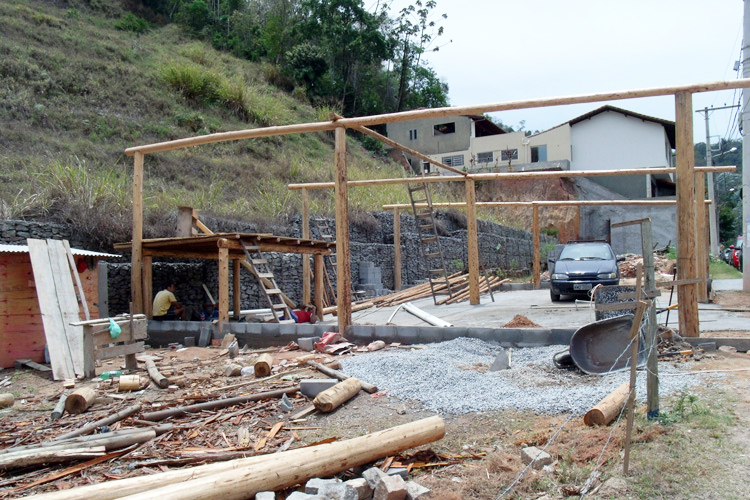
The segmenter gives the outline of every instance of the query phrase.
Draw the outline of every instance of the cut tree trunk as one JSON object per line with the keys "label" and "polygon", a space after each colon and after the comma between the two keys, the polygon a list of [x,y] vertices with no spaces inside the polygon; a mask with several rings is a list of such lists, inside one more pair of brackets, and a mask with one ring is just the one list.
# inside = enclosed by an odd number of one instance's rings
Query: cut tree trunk
{"label": "cut tree trunk", "polygon": [[254,365],[254,369],[255,377],[258,378],[269,376],[271,374],[271,370],[273,363],[273,359],[270,354],[265,353],[260,355]]}
{"label": "cut tree trunk", "polygon": [[89,387],[83,387],[76,390],[69,395],[66,401],[65,406],[66,411],[71,414],[79,414],[85,412],[93,403],[96,397],[96,393],[94,389]]}
{"label": "cut tree trunk", "polygon": [[630,389],[629,383],[624,383],[612,392],[591,409],[584,415],[584,423],[589,426],[606,425],[610,423],[620,413],[625,402],[628,397]]}
{"label": "cut tree trunk", "polygon": [[144,361],[149,375],[156,385],[161,388],[166,388],[169,384],[169,380],[163,375],[159,371],[153,359],[148,358]]}
{"label": "cut tree trunk", "polygon": [[313,403],[316,409],[322,412],[330,412],[337,408],[342,404],[357,395],[361,388],[360,381],[352,376],[346,380],[341,382],[330,388],[320,393],[314,398]]}

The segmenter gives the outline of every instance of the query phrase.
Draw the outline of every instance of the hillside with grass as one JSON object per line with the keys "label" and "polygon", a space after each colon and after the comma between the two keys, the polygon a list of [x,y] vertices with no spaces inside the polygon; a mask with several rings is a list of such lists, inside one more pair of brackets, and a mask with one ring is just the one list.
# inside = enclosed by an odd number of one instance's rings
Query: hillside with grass
{"label": "hillside with grass", "polygon": [[[284,91],[270,84],[278,68],[271,64],[248,61],[216,50],[210,44],[188,36],[175,24],[138,29],[137,19],[118,3],[99,0],[35,1],[7,0],[0,2],[0,212],[2,219],[24,218],[69,223],[101,248],[130,238],[132,183],[132,159],[123,153],[128,147],[217,132],[326,120],[334,108],[311,105],[302,93]],[[159,223],[178,206],[188,205],[215,216],[249,221],[280,220],[301,210],[300,195],[285,188],[288,183],[326,181],[333,179],[333,136],[327,132],[222,143],[147,156],[144,192],[147,236],[162,235],[172,230]],[[365,149],[357,138],[348,137],[348,161],[350,179],[401,177],[401,167],[387,158],[379,148]],[[377,210],[385,203],[408,202],[404,187],[387,186],[374,189],[359,188],[350,197],[350,210]],[[332,214],[333,198],[330,191],[312,191],[311,212]],[[448,199],[447,192],[437,198]]]}

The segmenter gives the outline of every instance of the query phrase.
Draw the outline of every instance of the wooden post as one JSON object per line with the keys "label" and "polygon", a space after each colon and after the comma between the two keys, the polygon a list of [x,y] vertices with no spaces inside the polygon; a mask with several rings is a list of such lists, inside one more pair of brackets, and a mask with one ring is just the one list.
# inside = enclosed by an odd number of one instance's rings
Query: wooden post
{"label": "wooden post", "polygon": [[626,435],[624,455],[623,470],[624,475],[628,475],[629,471],[629,457],[633,423],[636,386],[636,372],[638,360],[640,326],[647,303],[641,300],[641,293],[643,269],[642,264],[639,264],[636,269],[637,274],[635,291],[636,305],[635,315],[631,329],[630,336],[632,345],[631,349],[629,394],[627,406],[627,412]]}
{"label": "wooden post", "polygon": [[540,267],[541,254],[540,250],[539,215],[539,205],[535,202],[532,206],[532,213],[533,219],[532,223],[533,243],[533,285],[534,289],[540,289],[540,277],[541,271]]}
{"label": "wooden post", "polygon": [[[696,264],[696,241],[695,234],[696,226],[694,205],[695,199],[694,154],[692,110],[692,93],[681,92],[676,95],[676,122],[677,200],[677,230],[678,242],[677,255],[678,279],[697,279]],[[695,284],[686,284],[678,287],[679,317],[679,333],[685,337],[699,337],[697,289]]]}
{"label": "wooden post", "polygon": [[708,303],[708,295],[706,281],[708,277],[709,245],[709,237],[707,220],[708,212],[705,202],[705,174],[701,172],[695,172],[695,188],[696,192],[695,199],[696,235],[697,244],[696,249],[697,271],[697,277],[703,281],[698,284],[697,295],[697,300],[701,303]]}
{"label": "wooden post", "polygon": [[134,157],[133,188],[133,200],[132,209],[133,223],[132,238],[131,261],[131,299],[136,309],[134,313],[143,313],[143,294],[141,276],[142,244],[143,234],[143,178],[144,156],[142,152],[135,152]]}
{"label": "wooden post", "polygon": [[147,318],[151,319],[153,315],[153,284],[152,261],[151,255],[142,257],[142,271],[143,303],[143,313],[146,314]]}
{"label": "wooden post", "polygon": [[[659,396],[657,342],[657,324],[655,303],[652,301],[647,312],[649,320],[648,327],[645,332],[645,340],[648,351],[647,366],[647,416],[650,420],[659,416]],[[645,274],[645,288],[651,298],[651,293],[656,291],[652,235],[652,224],[650,219],[646,219],[641,222],[642,249]]]}
{"label": "wooden post", "polygon": [[324,289],[324,281],[326,272],[324,262],[324,256],[321,254],[314,254],[313,258],[314,262],[314,275],[315,279],[314,288],[314,304],[318,313],[318,317],[322,320],[324,315],[323,311],[324,307],[323,303]]}
{"label": "wooden post", "polygon": [[479,259],[476,208],[476,200],[475,181],[472,179],[465,179],[465,188],[467,224],[468,252],[468,261],[469,279],[470,301],[470,305],[476,305],[480,303],[479,284]]}
{"label": "wooden post", "polygon": [[228,293],[229,281],[228,272],[229,274],[227,240],[222,238],[218,242],[218,290],[219,312],[218,320],[220,323],[227,322],[229,318],[228,312],[229,308],[229,302]]}
{"label": "wooden post", "polygon": [[189,237],[196,234],[193,223],[196,216],[195,210],[191,207],[178,207],[176,234],[177,237]]}
{"label": "wooden post", "polygon": [[401,254],[400,241],[400,209],[396,208],[393,210],[394,244],[394,290],[397,291],[401,290],[402,284]]}
{"label": "wooden post", "polygon": [[[311,280],[311,273],[309,256],[306,254],[301,254],[303,275],[302,290],[302,300],[303,304],[308,304],[311,300],[311,292],[310,288]],[[302,205],[302,239],[310,239],[309,216],[309,195],[307,189],[301,189]]]}
{"label": "wooden post", "polygon": [[240,260],[236,259],[232,260],[233,268],[233,312],[235,318],[239,318],[241,309],[241,269]]}
{"label": "wooden post", "polygon": [[335,130],[335,155],[334,159],[335,171],[335,195],[336,229],[337,279],[337,305],[339,333],[344,334],[347,326],[351,324],[351,304],[352,300],[351,285],[349,230],[348,195],[346,152],[346,129],[338,126]]}

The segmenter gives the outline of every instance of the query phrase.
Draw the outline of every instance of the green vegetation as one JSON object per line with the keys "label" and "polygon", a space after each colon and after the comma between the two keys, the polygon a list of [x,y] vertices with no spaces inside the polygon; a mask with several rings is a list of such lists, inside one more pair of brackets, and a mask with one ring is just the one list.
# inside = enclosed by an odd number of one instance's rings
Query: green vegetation
{"label": "green vegetation", "polygon": [[727,279],[742,278],[742,273],[732,266],[720,260],[711,259],[709,267],[709,277],[715,279]]}
{"label": "green vegetation", "polygon": [[[281,42],[290,21],[282,26],[265,19],[264,56],[237,58],[235,50],[216,50],[215,31],[202,29],[188,35],[180,25],[169,23],[164,6],[186,6],[186,2],[143,1],[144,8],[134,14],[124,11],[119,3],[75,0],[66,3],[38,0],[10,0],[0,3],[0,102],[0,123],[0,214],[5,218],[41,218],[74,224],[103,249],[130,237],[133,159],[124,155],[125,148],[203,134],[330,119],[331,111],[347,111],[346,103],[370,83],[339,82],[331,88],[346,88],[341,100],[320,98],[316,89],[293,83],[282,63],[290,45]],[[333,138],[331,133],[313,133],[220,143],[146,156],[144,195],[147,237],[171,233],[166,216],[179,205],[191,205],[205,213],[248,221],[284,217],[301,210],[300,194],[287,190],[287,183],[332,181]],[[354,179],[401,177],[401,167],[382,156],[382,150],[370,144],[371,153],[351,137],[346,148],[349,178]],[[357,189],[350,201],[350,210],[375,210],[387,203],[407,203],[406,189],[397,185]],[[322,215],[333,212],[332,189],[310,192],[311,211]],[[434,201],[451,201],[456,196],[447,185],[433,191]],[[239,26],[239,18],[248,12],[234,10],[228,13],[230,32]],[[249,8],[246,2],[211,2],[223,9],[233,3]],[[371,111],[360,102],[355,109]],[[365,72],[364,65],[349,69]],[[381,67],[375,59],[368,67]],[[211,19],[228,19],[213,13]]]}

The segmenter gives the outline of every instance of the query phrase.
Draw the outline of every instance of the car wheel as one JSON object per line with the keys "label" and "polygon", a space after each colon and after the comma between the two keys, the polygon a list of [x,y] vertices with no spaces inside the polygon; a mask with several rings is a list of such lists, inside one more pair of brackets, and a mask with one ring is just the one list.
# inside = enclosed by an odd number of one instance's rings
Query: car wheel
{"label": "car wheel", "polygon": [[560,300],[560,294],[555,294],[551,289],[550,293],[550,297],[552,302],[559,302]]}

